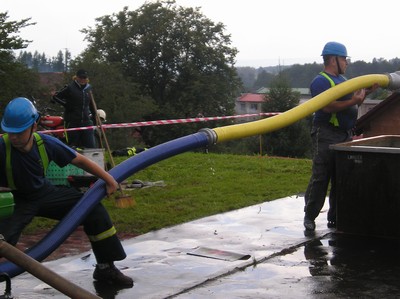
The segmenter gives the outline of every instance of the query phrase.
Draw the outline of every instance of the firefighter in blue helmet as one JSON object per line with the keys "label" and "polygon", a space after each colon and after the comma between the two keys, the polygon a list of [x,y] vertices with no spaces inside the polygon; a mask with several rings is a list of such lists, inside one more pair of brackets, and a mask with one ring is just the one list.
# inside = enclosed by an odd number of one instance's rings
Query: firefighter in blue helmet
{"label": "firefighter in blue helmet", "polygon": [[[63,167],[70,163],[104,180],[107,196],[118,190],[118,184],[112,176],[94,162],[70,148],[52,136],[35,132],[39,115],[34,105],[28,99],[20,97],[9,102],[5,109],[1,124],[2,130],[6,133],[0,139],[0,187],[10,188],[14,196],[15,206],[14,212],[11,216],[0,221],[0,232],[10,244],[16,245],[23,229],[37,216],[60,220],[68,213],[81,198],[83,194],[75,188],[64,186],[54,186],[45,176],[46,168],[50,161],[54,161],[58,166]],[[91,244],[97,263],[93,276],[95,280],[128,287],[133,287],[133,280],[115,267],[114,261],[124,260],[126,255],[108,213],[102,204],[98,203],[83,221],[82,224]]]}
{"label": "firefighter in blue helmet", "polygon": [[[329,149],[329,145],[348,141],[352,139],[353,129],[357,119],[358,110],[358,106],[362,104],[366,96],[377,88],[377,84],[368,89],[362,89],[346,95],[332,102],[314,114],[311,133],[313,150],[313,157],[312,174],[305,194],[304,223],[305,230],[311,231],[315,231],[315,220],[324,205],[329,185],[330,183],[329,204],[329,210],[327,215],[328,227],[332,228],[336,227],[336,195],[335,172],[335,163],[333,151]],[[323,49],[321,56],[323,57],[324,69],[312,81],[310,87],[310,92],[313,97],[345,81],[344,75],[349,63],[348,53],[346,48],[343,44],[336,42],[327,42]]]}

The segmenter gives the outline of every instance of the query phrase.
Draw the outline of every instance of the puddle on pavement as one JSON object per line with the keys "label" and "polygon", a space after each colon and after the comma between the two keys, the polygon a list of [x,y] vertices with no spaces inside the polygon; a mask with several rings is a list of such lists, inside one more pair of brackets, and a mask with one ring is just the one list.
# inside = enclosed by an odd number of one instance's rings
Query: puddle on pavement
{"label": "puddle on pavement", "polygon": [[341,234],[337,233],[330,233],[319,239],[314,239],[292,250],[230,275],[225,276],[205,284],[201,287],[181,295],[177,298],[218,298],[228,291],[230,298],[364,298],[387,298],[400,296],[400,261],[399,257],[400,240],[392,240]]}

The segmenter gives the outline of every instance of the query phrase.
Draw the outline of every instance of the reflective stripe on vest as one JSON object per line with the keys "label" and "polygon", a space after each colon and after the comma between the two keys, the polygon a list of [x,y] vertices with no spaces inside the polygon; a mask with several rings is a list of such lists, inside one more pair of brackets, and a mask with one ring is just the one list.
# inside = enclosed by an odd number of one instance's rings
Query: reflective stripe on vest
{"label": "reflective stripe on vest", "polygon": [[[2,137],[5,143],[6,147],[6,173],[8,185],[9,189],[16,190],[15,184],[14,182],[11,161],[11,144],[9,140],[8,134],[4,134]],[[34,135],[40,156],[43,170],[43,174],[45,177],[46,172],[49,162],[46,150],[42,139],[38,133],[34,132],[33,135]]]}
{"label": "reflective stripe on vest", "polygon": [[[336,127],[340,126],[339,125],[339,122],[337,118],[336,113],[331,113],[331,117],[329,121],[329,123],[330,123]],[[330,83],[331,87],[334,87],[336,85],[334,81],[325,73],[324,72],[320,72],[320,74],[326,78]]]}

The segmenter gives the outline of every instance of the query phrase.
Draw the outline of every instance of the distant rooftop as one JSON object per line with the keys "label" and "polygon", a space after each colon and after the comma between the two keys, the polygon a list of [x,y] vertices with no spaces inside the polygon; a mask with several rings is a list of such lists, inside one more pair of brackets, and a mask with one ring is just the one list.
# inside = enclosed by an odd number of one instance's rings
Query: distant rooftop
{"label": "distant rooftop", "polygon": [[[309,88],[292,88],[292,92],[293,91],[299,92],[302,95],[310,95],[310,93]],[[268,93],[270,88],[264,87],[262,87],[255,92],[259,94],[264,94]]]}
{"label": "distant rooftop", "polygon": [[265,97],[264,94],[260,94],[248,93],[247,94],[243,94],[243,95],[239,97],[238,101],[241,102],[251,102],[260,103],[265,101]]}

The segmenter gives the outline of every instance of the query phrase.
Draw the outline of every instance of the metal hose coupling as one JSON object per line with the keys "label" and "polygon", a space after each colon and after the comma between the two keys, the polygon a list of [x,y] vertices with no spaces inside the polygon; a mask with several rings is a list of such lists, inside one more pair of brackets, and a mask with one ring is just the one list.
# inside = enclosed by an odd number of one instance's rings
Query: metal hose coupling
{"label": "metal hose coupling", "polygon": [[388,89],[392,90],[396,90],[400,88],[400,71],[396,71],[396,72],[388,74],[389,80]]}
{"label": "metal hose coupling", "polygon": [[198,131],[204,133],[207,135],[209,145],[215,145],[217,142],[217,135],[215,131],[211,129],[207,128],[203,128]]}

